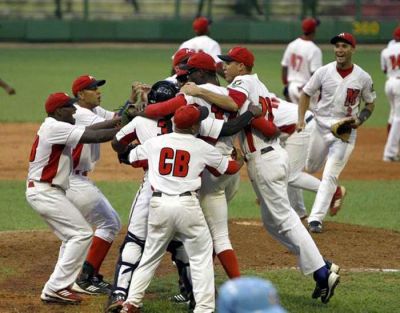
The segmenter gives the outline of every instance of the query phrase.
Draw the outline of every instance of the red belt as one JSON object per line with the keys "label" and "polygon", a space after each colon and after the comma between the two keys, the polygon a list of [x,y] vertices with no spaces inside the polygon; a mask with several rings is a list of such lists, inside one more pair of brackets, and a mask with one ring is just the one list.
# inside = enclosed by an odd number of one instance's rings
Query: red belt
{"label": "red belt", "polygon": [[84,171],[76,170],[74,172],[75,175],[88,176],[88,171]]}

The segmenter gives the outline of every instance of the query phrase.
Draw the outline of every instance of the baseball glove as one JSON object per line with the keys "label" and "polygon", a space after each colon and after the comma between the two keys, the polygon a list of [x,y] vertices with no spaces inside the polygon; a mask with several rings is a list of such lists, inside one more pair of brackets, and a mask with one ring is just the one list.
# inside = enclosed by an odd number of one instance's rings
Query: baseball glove
{"label": "baseball glove", "polygon": [[135,103],[131,103],[127,102],[127,103],[121,110],[121,123],[122,127],[129,123],[138,113],[143,111],[145,106],[145,104],[141,99],[141,93],[139,92]]}
{"label": "baseball glove", "polygon": [[331,131],[333,135],[337,138],[341,139],[344,142],[349,142],[350,135],[354,124],[355,123],[355,119],[353,117],[349,117],[341,120],[335,123],[331,126]]}

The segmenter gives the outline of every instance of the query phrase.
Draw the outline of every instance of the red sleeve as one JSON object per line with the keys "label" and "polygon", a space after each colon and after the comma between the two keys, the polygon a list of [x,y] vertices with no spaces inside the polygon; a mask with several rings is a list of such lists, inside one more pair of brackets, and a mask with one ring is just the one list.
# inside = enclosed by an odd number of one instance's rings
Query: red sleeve
{"label": "red sleeve", "polygon": [[137,160],[139,161],[135,161],[131,163],[132,167],[138,168],[141,167],[145,169],[149,168],[148,167],[148,160]]}
{"label": "red sleeve", "polygon": [[275,124],[271,121],[266,120],[265,117],[261,116],[251,121],[251,126],[260,131],[263,135],[267,137],[271,137],[275,135],[278,130]]}
{"label": "red sleeve", "polygon": [[228,87],[229,95],[235,102],[238,106],[240,109],[246,100],[247,98],[247,96],[245,94],[239,91],[233,89],[229,89]]}
{"label": "red sleeve", "polygon": [[232,175],[238,172],[240,169],[241,168],[239,163],[235,160],[230,160],[228,164],[227,171],[226,169],[225,174]]}
{"label": "red sleeve", "polygon": [[174,113],[179,107],[187,104],[187,102],[184,96],[183,95],[179,95],[179,96],[173,98],[169,100],[153,104],[146,106],[146,107],[144,112],[146,117],[156,119],[162,118],[166,116]]}

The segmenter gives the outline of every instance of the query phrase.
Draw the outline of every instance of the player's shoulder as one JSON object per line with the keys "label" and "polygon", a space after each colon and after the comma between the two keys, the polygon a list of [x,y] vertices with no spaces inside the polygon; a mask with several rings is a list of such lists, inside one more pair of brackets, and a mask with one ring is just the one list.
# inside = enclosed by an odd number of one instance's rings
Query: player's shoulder
{"label": "player's shoulder", "polygon": [[218,86],[214,84],[206,83],[198,86],[207,90],[212,91],[216,93],[222,94],[226,94],[228,93],[227,88],[222,86]]}
{"label": "player's shoulder", "polygon": [[359,77],[365,80],[372,80],[372,78],[370,74],[358,65],[356,64],[354,64],[354,74],[355,74]]}

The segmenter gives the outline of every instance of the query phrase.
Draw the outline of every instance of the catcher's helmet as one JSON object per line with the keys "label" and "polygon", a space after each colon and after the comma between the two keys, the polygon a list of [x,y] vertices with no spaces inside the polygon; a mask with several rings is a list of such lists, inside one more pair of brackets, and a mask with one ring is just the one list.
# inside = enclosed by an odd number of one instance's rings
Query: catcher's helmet
{"label": "catcher's helmet", "polygon": [[148,95],[148,104],[152,104],[168,100],[174,97],[179,90],[177,86],[173,83],[165,80],[161,81],[159,81],[154,84],[153,85]]}

